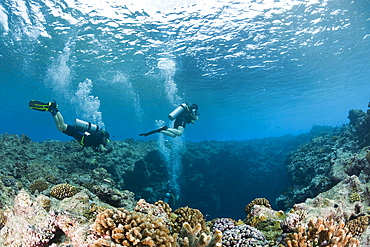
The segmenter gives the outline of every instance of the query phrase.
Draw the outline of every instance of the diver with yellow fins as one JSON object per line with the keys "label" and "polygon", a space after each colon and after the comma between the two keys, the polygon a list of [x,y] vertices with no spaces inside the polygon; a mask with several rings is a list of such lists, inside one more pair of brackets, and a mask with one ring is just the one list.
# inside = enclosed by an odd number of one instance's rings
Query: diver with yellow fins
{"label": "diver with yellow fins", "polygon": [[29,101],[29,108],[34,110],[43,111],[47,111],[51,113],[53,117],[58,130],[65,134],[74,138],[84,147],[82,149],[86,147],[91,147],[94,151],[98,152],[109,153],[112,151],[112,148],[106,148],[106,146],[109,141],[110,134],[104,130],[99,128],[99,126],[79,119],[75,120],[74,126],[69,125],[64,123],[64,119],[58,108],[58,106],[55,101],[46,103],[34,100]]}
{"label": "diver with yellow fins", "polygon": [[184,131],[186,124],[192,123],[193,124],[194,122],[199,120],[199,118],[198,105],[194,104],[184,103],[180,105],[177,108],[169,114],[168,117],[171,121],[175,120],[173,128],[169,128],[166,126],[164,126],[158,129],[145,133],[139,134],[139,136],[147,136],[156,133],[161,133],[174,138],[178,136],[181,136]]}

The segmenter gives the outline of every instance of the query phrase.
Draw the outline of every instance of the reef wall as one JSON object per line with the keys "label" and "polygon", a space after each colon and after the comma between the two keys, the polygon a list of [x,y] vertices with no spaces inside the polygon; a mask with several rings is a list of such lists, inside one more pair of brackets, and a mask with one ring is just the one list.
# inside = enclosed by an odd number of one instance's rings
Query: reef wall
{"label": "reef wall", "polygon": [[369,161],[370,163],[370,111],[366,112],[359,110],[350,110],[348,117],[351,123],[338,127],[320,127],[319,134],[315,135],[311,141],[302,145],[296,150],[290,153],[287,157],[286,163],[289,176],[291,180],[291,187],[277,198],[277,203],[280,209],[287,209],[291,207],[296,203],[303,202],[308,198],[312,198],[325,191],[331,188],[338,183],[346,179],[350,176],[355,175],[364,181],[368,181],[370,170]]}
{"label": "reef wall", "polygon": [[[41,193],[39,186],[46,190],[57,184],[66,183],[86,188],[102,197],[105,202],[118,206],[120,202],[110,198],[103,198],[105,190],[127,190],[135,193],[137,199],[143,198],[152,203],[159,200],[163,200],[165,194],[171,189],[168,185],[169,177],[166,164],[160,152],[156,141],[137,141],[130,139],[123,141],[112,141],[108,144],[114,149],[110,154],[99,154],[87,149],[82,150],[79,144],[73,140],[68,142],[48,141],[38,143],[23,135],[19,137],[15,135],[4,134],[0,136],[0,145],[1,167],[0,176],[5,185],[19,189],[23,188],[33,193],[37,190]],[[311,135],[294,136],[289,135],[280,137],[242,141],[233,141],[221,142],[217,141],[187,142],[181,157],[181,175],[178,180],[181,190],[181,195],[179,199],[170,201],[171,206],[176,207],[188,205],[200,209],[210,216],[221,215],[231,217],[243,217],[241,210],[247,202],[259,196],[263,196],[274,202],[275,198],[286,189],[289,184],[284,161],[287,154],[309,139]],[[166,144],[171,151],[171,140]]]}
{"label": "reef wall", "polygon": [[[178,180],[181,190],[180,199],[168,201],[174,208],[188,205],[200,209],[207,215],[237,218],[242,217],[240,209],[248,202],[257,197],[268,198],[274,208],[287,210],[295,203],[299,203],[329,189],[339,182],[351,175],[366,177],[369,172],[368,163],[370,155],[367,148],[370,142],[369,131],[369,114],[359,110],[351,110],[349,114],[350,123],[339,127],[314,126],[310,133],[297,136],[288,135],[279,137],[240,141],[216,141],[186,142],[181,157],[181,174]],[[48,189],[57,184],[66,183],[83,187],[102,197],[105,202],[118,206],[121,202],[106,197],[104,191],[130,191],[136,195],[136,199],[143,198],[152,203],[164,199],[164,195],[170,191],[167,165],[159,150],[157,141],[140,141],[131,139],[110,142],[113,152],[106,154],[98,154],[88,149],[82,150],[76,141],[62,142],[56,141],[34,142],[25,135],[20,136],[5,134],[0,136],[0,145],[1,165],[0,178],[6,186],[18,189],[22,188],[34,193],[41,185]],[[169,140],[165,145],[171,151],[173,143]]]}

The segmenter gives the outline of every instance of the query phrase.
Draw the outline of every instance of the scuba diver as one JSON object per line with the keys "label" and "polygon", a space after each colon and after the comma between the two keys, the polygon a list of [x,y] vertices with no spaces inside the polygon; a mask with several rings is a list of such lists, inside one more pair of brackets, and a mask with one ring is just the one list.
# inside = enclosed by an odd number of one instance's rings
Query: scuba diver
{"label": "scuba diver", "polygon": [[177,136],[181,136],[184,131],[186,124],[192,123],[193,124],[194,122],[199,120],[198,106],[195,104],[190,105],[187,103],[183,103],[168,115],[168,117],[171,121],[175,120],[173,128],[169,128],[166,126],[164,126],[158,129],[145,133],[139,134],[139,136],[147,136],[156,133],[161,133],[174,138]]}
{"label": "scuba diver", "polygon": [[104,130],[100,129],[98,125],[93,124],[77,119],[76,118],[74,126],[69,125],[65,124],[64,119],[62,115],[58,109],[58,106],[55,101],[47,103],[43,103],[32,99],[29,103],[29,108],[40,111],[47,111],[51,113],[53,117],[57,127],[57,129],[63,133],[76,139],[83,147],[81,150],[86,147],[90,147],[96,152],[110,153],[112,150],[112,148],[107,148],[105,147],[109,141],[110,134]]}

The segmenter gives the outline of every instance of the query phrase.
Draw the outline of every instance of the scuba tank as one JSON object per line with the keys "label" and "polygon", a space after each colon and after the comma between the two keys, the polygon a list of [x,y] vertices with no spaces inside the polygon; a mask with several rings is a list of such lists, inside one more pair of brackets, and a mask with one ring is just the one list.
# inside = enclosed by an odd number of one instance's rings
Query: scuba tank
{"label": "scuba tank", "polygon": [[94,133],[99,131],[100,130],[99,126],[79,119],[75,119],[74,125],[79,131],[84,132]]}
{"label": "scuba tank", "polygon": [[186,109],[187,105],[188,104],[184,103],[180,105],[168,115],[168,117],[172,122],[177,117]]}
{"label": "scuba tank", "polygon": [[168,191],[165,195],[163,202],[168,203],[166,204],[170,204],[171,197],[171,193],[169,192]]}

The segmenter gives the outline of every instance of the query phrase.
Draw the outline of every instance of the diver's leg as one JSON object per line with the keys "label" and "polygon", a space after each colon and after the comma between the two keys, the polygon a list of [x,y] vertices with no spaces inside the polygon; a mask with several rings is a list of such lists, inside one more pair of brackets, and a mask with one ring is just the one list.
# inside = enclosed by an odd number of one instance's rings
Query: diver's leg
{"label": "diver's leg", "polygon": [[173,133],[168,130],[163,130],[159,133],[161,133],[168,136],[175,138],[176,136],[177,135]]}
{"label": "diver's leg", "polygon": [[184,127],[180,126],[177,129],[169,128],[167,130],[163,130],[160,132],[168,136],[172,137],[181,136],[184,131]]}
{"label": "diver's leg", "polygon": [[57,129],[62,132],[65,132],[67,128],[67,124],[65,124],[64,119],[61,113],[59,111],[53,116]]}

